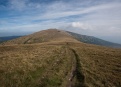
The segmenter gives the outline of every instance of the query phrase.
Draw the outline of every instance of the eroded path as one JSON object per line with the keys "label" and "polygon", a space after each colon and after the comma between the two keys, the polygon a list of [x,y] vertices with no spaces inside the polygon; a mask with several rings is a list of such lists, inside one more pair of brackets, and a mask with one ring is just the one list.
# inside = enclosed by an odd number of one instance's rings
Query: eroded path
{"label": "eroded path", "polygon": [[69,48],[72,52],[74,54],[74,58],[71,60],[73,60],[72,63],[72,68],[70,72],[70,75],[68,80],[67,87],[86,87],[84,83],[84,80],[85,78],[82,72],[82,68],[80,63],[80,59],[79,56],[74,49],[70,48]]}

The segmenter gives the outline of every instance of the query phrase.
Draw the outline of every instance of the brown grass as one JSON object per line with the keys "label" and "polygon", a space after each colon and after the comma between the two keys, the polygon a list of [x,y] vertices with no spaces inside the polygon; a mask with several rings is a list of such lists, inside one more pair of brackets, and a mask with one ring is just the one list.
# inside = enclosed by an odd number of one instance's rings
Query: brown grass
{"label": "brown grass", "polygon": [[84,44],[75,44],[71,43],[71,47],[76,51],[80,59],[80,63],[83,69],[83,71],[85,78],[85,83],[86,83],[88,87],[99,87],[97,86],[102,87],[120,87],[121,85],[121,50],[119,49],[113,49],[99,46]]}
{"label": "brown grass", "polygon": [[[87,44],[82,43],[77,41],[73,38],[67,34],[56,30],[55,34],[53,30],[52,31],[48,30],[50,31],[48,32],[42,31],[44,32],[42,36],[45,34],[44,38],[48,41],[41,44],[39,40],[31,43],[34,43],[32,44],[27,44],[29,40],[25,40],[21,38],[4,43],[5,45],[6,46],[1,45],[0,48],[0,86],[3,87],[66,87],[70,86],[77,87],[121,87],[121,49],[116,49],[99,46]],[[40,32],[32,35],[38,35],[36,36],[32,36],[35,38],[39,37]],[[51,32],[52,36],[47,37],[47,33]],[[60,34],[56,35],[57,32],[62,33]],[[54,38],[54,35],[58,36],[56,37],[58,38]],[[20,45],[15,45],[16,43]],[[23,42],[20,41],[22,40]],[[26,43],[24,42],[27,41]]]}
{"label": "brown grass", "polygon": [[38,86],[43,87],[56,87],[63,86],[63,87],[67,84],[66,80],[67,82],[68,71],[70,71],[71,67],[71,60],[70,60],[72,56],[70,55],[72,55],[66,47],[59,45],[45,45],[41,44],[43,45],[27,45],[9,46],[1,46],[0,49],[0,85],[3,87],[34,87]]}

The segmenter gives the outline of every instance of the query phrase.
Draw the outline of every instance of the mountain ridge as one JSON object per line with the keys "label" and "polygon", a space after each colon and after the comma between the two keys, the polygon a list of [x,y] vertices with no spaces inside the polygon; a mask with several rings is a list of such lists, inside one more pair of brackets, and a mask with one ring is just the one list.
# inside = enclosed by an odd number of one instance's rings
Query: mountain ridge
{"label": "mountain ridge", "polygon": [[73,36],[78,40],[85,43],[98,45],[103,46],[111,47],[116,48],[121,48],[121,44],[115,43],[108,41],[98,38],[97,38],[93,36],[84,35],[75,33],[68,31],[67,32],[69,33]]}
{"label": "mountain ridge", "polygon": [[61,30],[57,29],[47,29],[49,30],[45,30],[37,32],[34,33],[29,35],[23,36],[19,38],[17,38],[13,40],[7,41],[5,43],[1,43],[5,45],[6,44],[25,44],[40,43],[54,41],[56,41],[60,39],[60,41],[64,40],[67,41],[65,40],[69,41],[70,40],[71,42],[72,38],[74,41],[74,39],[84,43],[97,45],[102,46],[117,48],[121,48],[121,44],[119,44],[111,42],[104,40],[91,36],[84,35],[75,33],[68,31]]}
{"label": "mountain ridge", "polygon": [[62,30],[54,29],[47,29],[49,30],[45,30],[33,33],[33,34],[28,35],[18,38],[8,41],[4,43],[1,43],[5,45],[8,44],[6,45],[13,44],[25,44],[40,43],[44,42],[59,41],[64,41],[69,40],[67,41],[71,40],[69,41],[73,40],[72,41],[74,40],[75,41],[77,40],[73,38],[72,35],[71,35],[68,33]]}

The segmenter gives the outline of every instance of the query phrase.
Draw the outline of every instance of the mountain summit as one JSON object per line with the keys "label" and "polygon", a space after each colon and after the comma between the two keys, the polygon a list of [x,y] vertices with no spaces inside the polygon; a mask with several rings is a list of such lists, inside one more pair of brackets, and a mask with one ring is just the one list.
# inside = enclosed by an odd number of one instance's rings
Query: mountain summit
{"label": "mountain summit", "polygon": [[45,30],[38,32],[34,33],[30,35],[25,36],[15,39],[5,42],[4,44],[10,45],[11,44],[27,44],[40,43],[45,42],[60,41],[76,41],[76,39],[74,39],[74,37],[67,32],[62,30],[52,29],[47,29],[49,30]]}

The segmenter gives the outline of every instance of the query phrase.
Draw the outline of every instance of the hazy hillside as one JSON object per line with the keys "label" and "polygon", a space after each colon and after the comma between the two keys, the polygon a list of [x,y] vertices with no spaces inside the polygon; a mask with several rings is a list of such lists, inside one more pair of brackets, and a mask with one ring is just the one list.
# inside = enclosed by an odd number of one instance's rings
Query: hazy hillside
{"label": "hazy hillside", "polygon": [[112,47],[117,48],[121,48],[121,44],[114,43],[100,39],[92,36],[83,35],[71,32],[67,31],[69,33],[73,36],[78,40],[82,42],[92,44],[104,46]]}
{"label": "hazy hillside", "polygon": [[[12,40],[4,43],[4,45],[0,45],[0,86],[3,87],[121,87],[121,49],[117,49],[104,47],[95,45],[88,44],[80,42],[73,38],[71,35],[64,31],[54,29],[51,29],[47,30],[41,31],[30,35],[18,38],[19,39]],[[19,45],[14,45],[17,44]]]}
{"label": "hazy hillside", "polygon": [[0,43],[5,41],[14,39],[22,36],[7,36],[5,37],[0,37]]}

